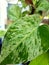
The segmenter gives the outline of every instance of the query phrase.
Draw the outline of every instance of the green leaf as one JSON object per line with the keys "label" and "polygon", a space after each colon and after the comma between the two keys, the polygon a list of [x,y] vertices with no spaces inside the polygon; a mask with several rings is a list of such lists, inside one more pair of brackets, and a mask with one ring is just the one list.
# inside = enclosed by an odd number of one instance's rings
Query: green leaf
{"label": "green leaf", "polygon": [[11,5],[8,10],[8,18],[13,21],[15,21],[20,18],[21,18],[21,10],[19,6],[17,5]]}
{"label": "green leaf", "polygon": [[49,25],[43,25],[38,28],[41,40],[41,45],[43,46],[43,50],[48,50],[49,46]]}
{"label": "green leaf", "polygon": [[[41,44],[43,43],[43,44],[45,43],[41,41],[44,41],[42,40],[41,40],[43,36],[42,36],[44,33],[42,33],[40,34],[41,29],[40,31],[41,27],[39,27],[39,25],[41,21],[40,16],[36,14],[36,15],[29,16],[23,17],[23,18],[18,20],[14,23],[13,23],[11,27],[10,25],[10,27],[5,35],[5,36],[2,49],[2,53],[0,59],[0,65],[13,64],[25,62],[30,61],[35,58],[39,55],[47,50],[47,48],[44,50],[43,48],[45,47]],[[48,30],[49,30],[49,29],[47,26],[46,32],[47,30],[47,34],[49,34],[49,32]],[[49,39],[49,37],[46,37],[47,35],[44,36],[45,38],[43,39],[47,40],[47,38]],[[45,44],[47,44],[48,46],[49,42],[49,41],[46,43]],[[46,26],[48,25],[43,25]],[[10,62],[9,60],[10,58]],[[43,30],[43,27],[42,28]]]}
{"label": "green leaf", "polygon": [[45,52],[47,53],[42,54],[33,60],[31,61],[29,65],[49,65],[49,51]]}
{"label": "green leaf", "polygon": [[49,9],[49,2],[46,0],[40,0],[38,4],[37,2],[38,7],[36,9],[37,12],[42,11],[48,11]]}

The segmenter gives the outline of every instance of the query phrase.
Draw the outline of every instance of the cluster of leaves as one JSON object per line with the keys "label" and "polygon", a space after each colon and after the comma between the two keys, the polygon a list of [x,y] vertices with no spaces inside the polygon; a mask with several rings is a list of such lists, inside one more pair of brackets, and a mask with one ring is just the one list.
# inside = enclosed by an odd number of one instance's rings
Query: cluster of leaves
{"label": "cluster of leaves", "polygon": [[[35,13],[36,13],[40,14],[37,12],[41,11],[45,12],[45,16],[46,15],[48,10],[49,10],[49,2],[46,0],[32,0],[32,1],[35,6]],[[27,5],[25,4],[27,3],[23,4],[25,1],[25,0],[22,1],[23,0],[18,0],[22,2],[23,3],[21,4],[26,5],[25,8]]]}
{"label": "cluster of leaves", "polygon": [[[3,43],[2,52],[1,56],[0,57],[0,65],[13,64],[15,64],[25,62],[33,60],[31,59],[36,59],[37,55],[38,57],[41,53],[42,54],[48,50],[49,46],[49,26],[47,25],[45,25],[39,26],[40,22],[41,22],[40,15],[35,14],[37,15],[32,15],[26,16],[18,20],[12,24],[5,35]],[[32,63],[34,65],[34,62],[36,62],[36,60]],[[46,56],[42,57],[44,60],[45,58],[44,57]],[[49,59],[46,58],[48,61]],[[46,62],[45,60],[44,64]],[[39,61],[38,59],[37,61]],[[47,57],[47,54],[46,55]]]}
{"label": "cluster of leaves", "polygon": [[[13,5],[9,8],[8,12],[8,16],[10,20],[15,21],[9,28],[6,34],[5,35],[3,43],[2,52],[1,56],[0,57],[0,65],[13,64],[21,63],[29,61],[30,61],[32,62],[28,65],[49,65],[49,57],[48,59],[49,55],[49,49],[48,51],[49,47],[49,25],[45,25],[39,26],[40,22],[41,22],[40,15],[34,14],[35,15],[30,15],[22,17],[21,8],[20,10],[19,6],[15,5]],[[39,1],[35,0],[34,0],[34,4],[35,4],[37,8],[36,9],[37,13],[39,10],[44,10],[45,11],[49,9],[49,5],[48,7],[49,3],[45,0],[37,0]],[[23,0],[20,1],[25,2]],[[34,61],[31,61],[32,60]]]}
{"label": "cluster of leaves", "polygon": [[[15,21],[20,18],[25,16],[25,15],[30,13],[32,9],[31,10],[31,6],[29,11],[24,11],[22,14],[22,9],[28,6],[26,5],[25,0],[18,0],[21,1],[22,5],[21,9],[18,5],[19,4],[13,5],[11,5],[8,9],[8,17],[11,21]],[[48,16],[47,12],[49,9],[49,2],[46,0],[33,0],[33,2],[36,8],[35,10],[36,11],[34,12],[39,14],[39,11],[45,11],[45,16],[47,14]],[[20,6],[21,6],[21,5],[20,4]]]}

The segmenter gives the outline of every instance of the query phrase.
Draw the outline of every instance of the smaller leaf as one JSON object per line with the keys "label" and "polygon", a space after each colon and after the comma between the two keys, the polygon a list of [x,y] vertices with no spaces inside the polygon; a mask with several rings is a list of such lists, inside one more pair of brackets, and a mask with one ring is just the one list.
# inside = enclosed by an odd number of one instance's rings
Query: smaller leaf
{"label": "smaller leaf", "polygon": [[29,65],[49,65],[49,51],[45,52],[47,53],[42,54],[33,60],[31,61]]}
{"label": "smaller leaf", "polygon": [[38,28],[41,40],[41,46],[42,46],[44,51],[47,50],[48,50],[49,46],[49,25],[43,25]]}

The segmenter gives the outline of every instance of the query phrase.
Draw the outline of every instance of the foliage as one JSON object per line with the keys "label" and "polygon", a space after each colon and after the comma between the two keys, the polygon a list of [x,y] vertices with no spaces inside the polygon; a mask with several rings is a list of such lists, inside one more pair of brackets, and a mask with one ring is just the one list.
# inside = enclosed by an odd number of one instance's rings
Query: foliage
{"label": "foliage", "polygon": [[[47,26],[41,26],[39,27],[39,31],[40,31],[40,37],[41,37],[41,40],[42,41],[41,44],[42,45],[44,50],[46,50],[47,51],[41,54],[41,55],[37,56],[37,58],[34,59],[30,63],[29,65],[49,65],[49,40],[48,40],[49,39],[49,29],[48,30],[49,26],[48,27]],[[45,32],[44,32],[45,31]],[[42,35],[43,34],[43,35]],[[46,39],[47,38],[47,39]],[[48,44],[47,43],[48,43]],[[46,49],[47,49],[47,50]]]}
{"label": "foliage", "polygon": [[[46,15],[48,10],[49,10],[49,2],[47,0],[32,0],[33,4],[35,5],[35,13],[38,13],[39,14],[38,12],[41,11],[45,12]],[[23,3],[25,2],[25,0],[22,1],[22,0],[20,0]],[[26,3],[25,3],[26,4]],[[27,6],[27,5],[26,6]],[[29,6],[30,6],[30,5]]]}
{"label": "foliage", "polygon": [[21,17],[21,10],[19,6],[17,5],[11,5],[8,10],[8,18],[13,21],[15,21]]}
{"label": "foliage", "polygon": [[[26,12],[24,12],[24,15],[22,15],[21,10],[22,9],[18,7],[20,6],[14,5],[13,5],[9,8],[8,12],[8,16],[10,20],[15,21],[9,28],[6,34],[5,35],[3,43],[2,52],[2,54],[0,56],[0,65],[12,64],[25,62],[30,61],[32,62],[28,65],[49,65],[49,57],[48,59],[49,55],[49,50],[48,52],[49,46],[49,25],[45,25],[47,24],[40,26],[38,25],[40,24],[42,20],[41,21],[40,14],[39,16],[37,12],[41,10],[44,11],[45,11],[49,10],[49,5],[48,7],[49,3],[49,2],[48,2],[45,0],[34,0],[34,4],[36,7],[36,12],[37,14],[25,16]],[[24,1],[25,0],[21,0],[23,4]],[[25,6],[27,6],[26,4]],[[32,60],[34,61],[31,61]]]}
{"label": "foliage", "polygon": [[[8,10],[8,18],[13,21],[15,21],[20,18],[26,16],[26,14],[29,14],[31,12],[32,8],[29,4],[30,7],[28,12],[28,10],[27,10],[22,13],[22,9],[24,8],[24,10],[27,6],[25,2],[25,0],[18,0],[22,2],[22,7],[21,8],[17,5],[19,4],[13,5],[11,5]],[[45,11],[45,15],[46,13],[48,16],[47,11],[49,11],[49,2],[46,0],[33,0],[33,2],[36,8],[35,11],[35,13],[40,14],[37,12],[41,11]]]}
{"label": "foliage", "polygon": [[40,55],[35,59],[31,61],[29,65],[49,65],[49,51],[47,51],[47,52]]}
{"label": "foliage", "polygon": [[38,2],[37,5],[38,5],[36,11],[48,11],[49,9],[49,2],[46,0],[42,0]]}
{"label": "foliage", "polygon": [[[9,63],[16,63],[28,61],[30,59],[31,60],[32,59],[31,55],[33,54],[34,55],[38,50],[39,53],[38,49],[37,47],[37,51],[36,50],[34,54],[33,53],[35,49],[34,48],[38,45],[38,43],[37,44],[36,46],[34,46],[37,41],[38,42],[40,41],[41,40],[38,41],[37,32],[37,28],[39,24],[40,19],[39,16],[35,15],[37,16],[34,15],[34,16],[25,17],[25,18],[17,20],[14,24],[13,22],[13,26],[12,24],[11,26],[8,30],[5,36],[4,42],[3,45],[2,54],[0,58],[0,60],[1,58],[0,63],[2,62],[4,64],[5,63],[6,65],[5,61],[6,61],[8,65],[9,62],[5,60],[11,59],[12,61]],[[29,51],[32,49],[31,47],[32,45],[35,47],[33,47],[33,52]],[[31,42],[31,46],[30,47],[30,42]],[[37,17],[37,21],[36,19]],[[29,39],[30,41],[28,41]],[[29,50],[27,50],[28,48]],[[35,21],[37,22],[34,22]],[[36,35],[35,36],[35,34],[36,34]],[[33,38],[34,38],[34,39],[33,40]],[[39,45],[40,47],[40,44]],[[29,48],[30,48],[31,49],[29,49]],[[6,50],[5,51],[5,49],[6,49]],[[41,52],[42,52],[42,51],[41,50]],[[22,55],[21,56],[21,54],[22,54]],[[28,56],[28,54],[29,54],[29,55]],[[38,54],[37,53],[37,55],[38,55]],[[11,55],[12,55],[12,56],[11,57]],[[36,56],[36,55],[35,54],[35,56]],[[15,57],[15,58],[14,59],[14,57]],[[20,61],[20,59],[21,59],[21,60]],[[1,65],[2,65],[2,64],[1,63]],[[33,42],[34,42],[34,43],[33,43]]]}
{"label": "foliage", "polygon": [[[23,17],[23,18],[18,20],[12,24],[5,35],[5,36],[2,49],[2,53],[0,57],[0,65],[12,64],[25,62],[30,61],[35,58],[39,55],[47,50],[49,46],[49,39],[48,41],[49,37],[49,26],[47,25],[39,26],[39,25],[41,21],[40,16],[36,14],[37,15],[27,16]],[[42,32],[43,30],[43,34]],[[46,30],[46,34],[45,32]]]}

